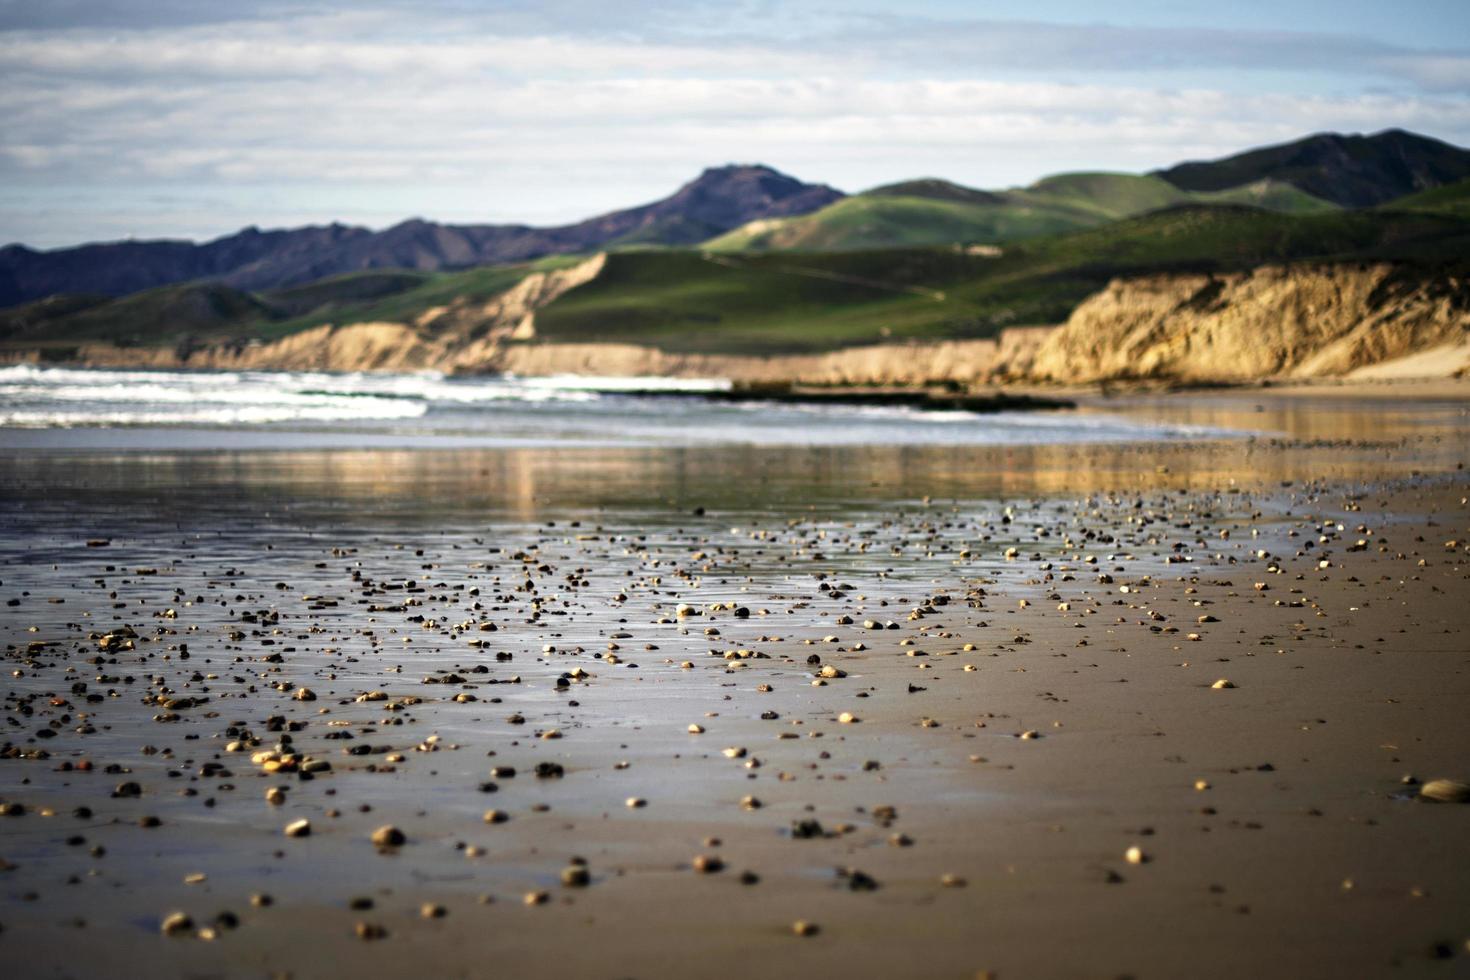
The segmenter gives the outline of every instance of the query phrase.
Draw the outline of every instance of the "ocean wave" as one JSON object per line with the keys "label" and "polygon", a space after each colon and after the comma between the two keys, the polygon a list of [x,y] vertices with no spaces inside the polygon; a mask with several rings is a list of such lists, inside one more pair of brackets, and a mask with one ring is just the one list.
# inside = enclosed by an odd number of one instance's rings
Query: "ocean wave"
{"label": "ocean wave", "polygon": [[427,405],[380,399],[383,404],[365,413],[360,406],[328,404],[279,406],[198,407],[191,409],[91,409],[60,410],[44,408],[26,409],[0,408],[0,426],[30,428],[98,426],[253,425],[286,422],[340,422],[366,419],[385,421],[419,418],[427,412]]}
{"label": "ocean wave", "polygon": [[1152,422],[1105,414],[1021,410],[984,414],[952,409],[929,410],[910,405],[792,404],[777,400],[735,401],[636,397],[641,392],[702,394],[730,390],[727,380],[643,377],[617,378],[566,375],[530,378],[508,376],[452,377],[433,371],[401,374],[321,372],[114,370],[19,365],[0,369],[0,426],[16,428],[139,426],[255,426],[297,423],[339,423],[368,433],[388,425],[417,432],[500,438],[513,431],[550,445],[570,439],[652,440],[672,444],[719,442],[768,445],[917,443],[967,445],[1004,445],[1116,442],[1218,438],[1241,434],[1185,424]]}

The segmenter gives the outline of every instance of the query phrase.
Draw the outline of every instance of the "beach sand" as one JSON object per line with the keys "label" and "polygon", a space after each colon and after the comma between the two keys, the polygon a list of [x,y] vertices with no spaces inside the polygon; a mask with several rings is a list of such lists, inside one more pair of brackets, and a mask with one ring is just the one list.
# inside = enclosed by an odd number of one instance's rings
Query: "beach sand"
{"label": "beach sand", "polygon": [[[979,977],[1447,976],[1470,965],[1470,806],[1422,799],[1428,780],[1470,781],[1470,429],[1460,403],[1306,400],[1255,393],[1125,398],[1109,411],[1263,430],[1253,440],[1092,447],[208,453],[10,452],[5,459],[0,624],[7,666],[0,780],[0,960],[7,976]],[[397,847],[373,843],[386,826],[404,835]]]}

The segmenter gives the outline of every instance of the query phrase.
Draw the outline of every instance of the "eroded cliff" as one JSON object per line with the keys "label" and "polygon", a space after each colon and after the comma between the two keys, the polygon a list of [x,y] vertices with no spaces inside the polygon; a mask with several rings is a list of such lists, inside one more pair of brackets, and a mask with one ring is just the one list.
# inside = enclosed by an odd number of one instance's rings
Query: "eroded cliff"
{"label": "eroded cliff", "polygon": [[[1388,264],[1277,266],[1224,275],[1158,275],[1116,281],[1079,305],[1067,322],[1041,345],[1027,373],[1033,380],[1063,383],[1160,379],[1188,382],[1236,382],[1262,379],[1339,377],[1439,348],[1457,348],[1470,340],[1470,283],[1463,271],[1440,271]],[[1424,364],[1422,368],[1435,374],[1438,365]]]}
{"label": "eroded cliff", "polygon": [[319,327],[269,342],[223,343],[185,350],[88,344],[76,350],[76,362],[97,366],[358,371],[438,370],[456,374],[480,373],[703,376],[741,381],[833,385],[992,384],[996,383],[1073,384],[1124,382],[1232,383],[1272,379],[1447,377],[1470,371],[1470,277],[1463,266],[1437,269],[1390,263],[1275,266],[1228,274],[1163,274],[1117,280],[1084,301],[1061,327],[1008,328],[995,339],[877,344],[817,354],[770,356],[680,354],[627,343],[556,343],[536,337],[536,311],[603,272],[605,257],[599,254],[573,266],[532,274],[490,301],[457,300],[422,312],[407,322],[379,322]]}

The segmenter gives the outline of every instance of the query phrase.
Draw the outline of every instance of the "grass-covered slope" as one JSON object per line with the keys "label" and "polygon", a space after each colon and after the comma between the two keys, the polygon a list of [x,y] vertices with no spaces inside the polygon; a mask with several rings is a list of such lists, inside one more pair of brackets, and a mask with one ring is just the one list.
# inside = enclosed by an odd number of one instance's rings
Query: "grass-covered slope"
{"label": "grass-covered slope", "polygon": [[1385,210],[1429,212],[1470,218],[1470,178],[1458,182],[1398,199],[1381,206]]}
{"label": "grass-covered slope", "polygon": [[212,335],[269,317],[273,310],[258,297],[217,283],[167,286],[100,303],[82,303],[81,308],[67,315],[55,316],[18,336],[10,337],[12,341],[38,342],[45,346],[86,341],[104,341],[126,346],[138,344],[159,345],[172,343],[174,338],[191,334]]}
{"label": "grass-covered slope", "polygon": [[1090,172],[1055,175],[1025,188],[996,192],[980,191],[933,178],[889,185],[838,202],[816,212],[798,217],[752,222],[704,244],[712,251],[830,251],[966,243],[1005,244],[1098,226],[1118,219],[1185,204],[1236,204],[1285,213],[1327,212],[1337,208],[1284,182],[1266,180],[1222,191],[1194,192],[1180,190],[1158,176]]}
{"label": "grass-covered slope", "polygon": [[612,255],[599,278],[566,294],[536,315],[538,338],[553,341],[611,340],[647,344],[674,351],[764,354],[824,350],[901,338],[973,338],[993,336],[1006,325],[1059,322],[1085,297],[1116,276],[1151,272],[1231,270],[1304,259],[1404,259],[1430,261],[1459,258],[1470,243],[1470,221],[1433,214],[1334,211],[1307,215],[1277,214],[1239,206],[1191,205],[1154,212],[1091,229],[1014,244],[994,259],[951,247],[818,253],[633,253]]}
{"label": "grass-covered slope", "polygon": [[1438,187],[1470,177],[1470,151],[1441,141],[1393,128],[1373,135],[1321,133],[1294,142],[1255,149],[1217,160],[1184,162],[1157,174],[1181,190],[1199,192],[1221,191],[1269,179],[1290,184],[1314,196],[1347,207],[1373,207],[1418,191]]}
{"label": "grass-covered slope", "polygon": [[[748,354],[814,352],[891,340],[990,337],[1008,325],[1054,323],[1065,319],[1077,303],[1116,276],[1179,271],[1227,271],[1296,260],[1406,260],[1431,264],[1470,255],[1470,219],[1456,213],[1395,209],[1288,214],[1235,205],[1186,204],[1079,230],[1010,243],[998,256],[949,245],[821,252],[724,252],[668,248],[610,252],[599,275],[535,311],[537,341],[640,343],[672,351]],[[449,306],[461,308],[489,300],[531,273],[581,261],[563,256],[528,265],[488,267],[453,273],[337,277],[306,288],[254,295],[210,285],[171,287],[108,302],[80,299],[48,309],[19,308],[0,322],[29,324],[0,345],[63,349],[88,339],[164,347],[185,343],[277,337],[324,323],[430,322],[423,314]],[[1131,206],[1148,188],[1136,184],[1113,190],[1115,206]],[[887,201],[962,208],[963,202],[896,196]],[[1081,193],[1091,201],[1103,197],[1094,190]]]}
{"label": "grass-covered slope", "polygon": [[705,248],[716,251],[825,251],[943,244],[958,242],[1006,242],[1069,230],[1093,223],[1088,217],[1042,204],[1009,203],[999,205],[930,198],[882,195],[849,197],[810,216],[755,222],[706,243]]}
{"label": "grass-covered slope", "polygon": [[193,344],[224,340],[269,340],[326,324],[341,325],[366,322],[411,322],[428,311],[451,303],[485,301],[511,287],[533,270],[557,267],[571,260],[557,257],[535,263],[478,268],[450,273],[372,271],[334,277],[304,286],[253,294],[214,283],[194,283],[163,287],[115,299],[105,297],[59,296],[0,312],[0,346],[62,350],[86,342],[104,342],[127,346],[171,347],[186,340]]}

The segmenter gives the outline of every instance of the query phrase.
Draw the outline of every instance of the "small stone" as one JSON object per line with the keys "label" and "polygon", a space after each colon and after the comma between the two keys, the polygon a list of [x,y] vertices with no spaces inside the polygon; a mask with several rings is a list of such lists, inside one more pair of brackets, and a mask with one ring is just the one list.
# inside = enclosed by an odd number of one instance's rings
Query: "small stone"
{"label": "small stone", "polygon": [[1215,681],[1211,686],[1211,688],[1216,690],[1229,689],[1235,689],[1237,685],[1228,679],[1222,678]]}
{"label": "small stone", "polygon": [[696,724],[691,724],[687,727],[687,731],[691,734],[699,734],[704,733],[705,729],[700,724],[694,723]]}
{"label": "small stone", "polygon": [[192,930],[194,925],[191,917],[184,912],[176,911],[165,916],[161,922],[160,929],[161,933],[165,935],[174,936],[182,934]]}
{"label": "small stone", "polygon": [[357,937],[365,941],[381,940],[387,937],[387,929],[377,924],[360,921],[354,925],[354,931]]}
{"label": "small stone", "polygon": [[308,702],[316,700],[317,696],[309,688],[301,687],[294,691],[293,698],[298,701]]}
{"label": "small stone", "polygon": [[628,808],[633,809],[644,808],[647,804],[646,799],[639,797],[630,797],[625,801]]}
{"label": "small stone", "polygon": [[534,906],[546,904],[550,900],[550,896],[548,892],[539,890],[526,893],[523,899],[523,903],[528,906]]}
{"label": "small stone", "polygon": [[725,866],[722,859],[714,855],[698,855],[692,860],[691,865],[696,872],[710,874],[722,871]]}
{"label": "small stone", "polygon": [[484,822],[488,824],[497,824],[506,822],[509,818],[509,814],[504,811],[496,809],[491,809],[486,811],[483,817]]}
{"label": "small stone", "polygon": [[371,836],[371,842],[380,847],[399,847],[405,844],[407,839],[405,834],[398,828],[392,825],[385,825],[375,830]]}
{"label": "small stone", "polygon": [[310,836],[311,830],[311,825],[308,819],[303,818],[286,825],[284,832],[285,836],[295,838]]}
{"label": "small stone", "polygon": [[849,712],[844,712],[839,715],[838,720],[840,723],[847,724],[857,723],[861,719]]}
{"label": "small stone", "polygon": [[563,869],[561,873],[561,881],[564,886],[571,887],[586,887],[590,882],[590,873],[586,865],[573,864]]}
{"label": "small stone", "polygon": [[809,937],[817,935],[820,931],[820,927],[815,923],[804,920],[798,920],[792,924],[792,930],[794,934],[800,937]]}
{"label": "small stone", "polygon": [[1470,802],[1470,783],[1461,782],[1448,779],[1435,779],[1424,782],[1419,792],[1419,797],[1428,801],[1448,803],[1465,803]]}
{"label": "small stone", "polygon": [[945,887],[963,887],[967,885],[966,879],[954,873],[946,873],[941,876],[940,881],[941,885]]}
{"label": "small stone", "polygon": [[1131,864],[1138,865],[1144,864],[1149,860],[1149,856],[1139,847],[1135,845],[1128,848],[1125,852],[1124,856],[1126,861]]}
{"label": "small stone", "polygon": [[427,919],[436,919],[445,917],[447,914],[447,909],[443,905],[435,903],[425,903],[421,906],[420,913],[421,917]]}

